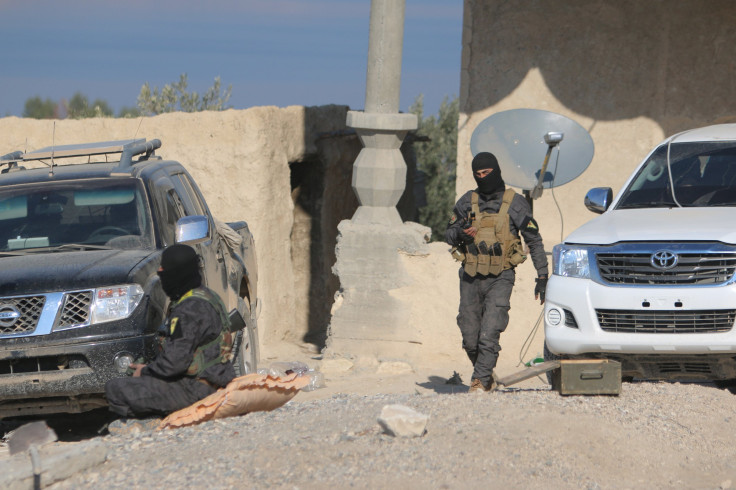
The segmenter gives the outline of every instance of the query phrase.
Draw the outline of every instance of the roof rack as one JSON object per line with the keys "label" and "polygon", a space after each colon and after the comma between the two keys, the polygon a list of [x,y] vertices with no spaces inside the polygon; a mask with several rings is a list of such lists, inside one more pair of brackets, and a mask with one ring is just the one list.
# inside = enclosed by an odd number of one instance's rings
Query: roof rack
{"label": "roof rack", "polygon": [[2,156],[0,156],[0,161],[13,161],[18,160],[22,157],[23,153],[22,151],[15,151],[17,152],[12,152]]}
{"label": "roof rack", "polygon": [[4,165],[8,165],[8,168],[2,170],[2,173],[7,173],[10,171],[20,169],[16,162],[22,158],[23,152],[21,151],[15,151],[2,156],[0,156],[0,166]]}
{"label": "roof rack", "polygon": [[10,170],[20,162],[50,160],[52,169],[54,165],[54,159],[61,158],[80,157],[121,153],[119,164],[115,171],[124,171],[133,166],[133,156],[146,154],[137,161],[146,160],[153,154],[155,150],[161,147],[161,142],[158,138],[150,141],[143,139],[109,141],[84,144],[52,146],[26,153],[18,151],[0,157],[0,165],[9,165]]}

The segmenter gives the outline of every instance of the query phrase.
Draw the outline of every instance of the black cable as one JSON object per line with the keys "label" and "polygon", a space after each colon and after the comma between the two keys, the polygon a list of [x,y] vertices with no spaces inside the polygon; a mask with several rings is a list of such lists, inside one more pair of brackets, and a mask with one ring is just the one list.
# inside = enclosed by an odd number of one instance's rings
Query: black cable
{"label": "black cable", "polygon": [[556,176],[557,171],[559,167],[559,161],[560,149],[558,145],[558,150],[555,165],[555,171],[553,175],[552,183],[550,185],[550,191],[552,195],[554,201],[558,210],[558,213],[560,217],[561,226],[560,235],[560,243],[562,243],[564,236],[564,219],[561,208],[556,198],[554,191],[554,186],[553,186]]}
{"label": "black cable", "polygon": [[534,326],[522,345],[519,354],[519,362],[517,366],[524,364],[523,357],[527,354],[530,347],[533,339],[538,331],[539,327],[543,314],[544,310],[542,309]]}
{"label": "black cable", "polygon": [[[533,339],[537,332],[544,313],[544,309],[542,309],[536,322],[527,338],[522,345],[519,354],[519,363],[517,366],[524,364],[523,357],[527,354]],[[561,225],[560,238],[560,244],[564,238],[564,219],[562,211],[554,193],[554,183],[559,165],[560,149],[558,145],[557,150],[558,150],[555,162],[555,168],[550,186],[550,191],[558,211],[560,218]]]}

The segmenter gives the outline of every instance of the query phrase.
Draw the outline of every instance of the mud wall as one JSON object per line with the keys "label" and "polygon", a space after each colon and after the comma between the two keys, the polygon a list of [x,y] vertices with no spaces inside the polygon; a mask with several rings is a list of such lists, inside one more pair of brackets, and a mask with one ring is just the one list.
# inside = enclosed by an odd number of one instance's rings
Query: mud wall
{"label": "mud wall", "polygon": [[[246,220],[255,236],[259,267],[259,297],[264,300],[259,324],[262,344],[268,345],[283,339],[301,341],[309,331],[310,295],[319,309],[319,302],[310,291],[310,287],[319,284],[318,290],[329,296],[326,307],[328,312],[336,286],[328,274],[333,262],[337,221],[352,215],[357,205],[350,186],[352,162],[360,149],[360,142],[324,136],[344,132],[347,106],[295,107],[265,107],[193,114],[175,113],[140,119],[97,119],[56,121],[55,136],[53,122],[10,117],[0,119],[0,154],[18,150],[32,150],[51,145],[53,140],[57,145],[133,138],[162,139],[162,148],[156,153],[166,159],[177,160],[187,167],[204,194],[214,216],[223,221]],[[308,193],[321,192],[313,189],[332,189],[328,199],[320,198],[317,206],[313,197],[305,200],[292,195],[292,168],[307,162],[324,169],[311,184]],[[311,219],[304,223],[303,206],[312,209],[319,207],[319,229],[312,230]]]}
{"label": "mud wall", "polygon": [[497,112],[517,108],[532,108],[557,112],[575,120],[590,132],[595,144],[595,155],[592,163],[582,178],[558,188],[554,195],[547,191],[535,205],[535,212],[548,248],[573,229],[594,216],[583,207],[584,194],[592,186],[609,186],[618,192],[631,171],[655,144],[673,133],[718,122],[733,122],[736,111],[736,80],[733,76],[736,60],[730,51],[736,40],[736,4],[727,0],[696,1],[691,0],[529,0],[524,2],[500,0],[464,0],[464,16],[458,150],[458,176],[456,190],[459,194],[474,186],[470,169],[471,154],[469,144],[473,130],[484,119]]}

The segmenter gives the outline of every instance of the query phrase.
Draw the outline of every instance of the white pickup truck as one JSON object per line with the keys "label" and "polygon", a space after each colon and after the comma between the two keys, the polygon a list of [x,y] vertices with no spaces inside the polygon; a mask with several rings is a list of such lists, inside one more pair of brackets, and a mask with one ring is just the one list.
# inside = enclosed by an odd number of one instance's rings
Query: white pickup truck
{"label": "white pickup truck", "polygon": [[614,200],[611,188],[594,188],[585,197],[585,207],[601,215],[578,228],[553,249],[553,274],[547,286],[545,309],[545,358],[605,358],[621,361],[623,378],[711,380],[722,387],[736,384],[736,250],[736,124],[726,124],[685,131],[667,139],[655,148],[637,168]]}

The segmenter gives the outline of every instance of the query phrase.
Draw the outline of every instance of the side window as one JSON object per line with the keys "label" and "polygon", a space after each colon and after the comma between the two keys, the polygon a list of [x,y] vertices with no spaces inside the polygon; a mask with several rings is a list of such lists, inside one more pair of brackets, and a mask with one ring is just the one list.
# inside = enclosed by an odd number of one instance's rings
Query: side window
{"label": "side window", "polygon": [[163,239],[166,245],[170,245],[175,243],[175,232],[176,222],[185,215],[182,204],[174,189],[170,189],[165,196],[165,224],[162,228]]}
{"label": "side window", "polygon": [[182,184],[193,203],[196,210],[197,210],[197,214],[206,215],[206,207],[203,201],[202,201],[200,193],[198,192],[190,178],[187,174],[179,174],[178,177],[180,177]]}
{"label": "side window", "polygon": [[177,192],[180,197],[183,204],[185,212],[187,216],[192,215],[202,214],[201,208],[199,207],[197,202],[191,197],[184,182],[185,175],[181,173],[171,175],[171,179]]}

